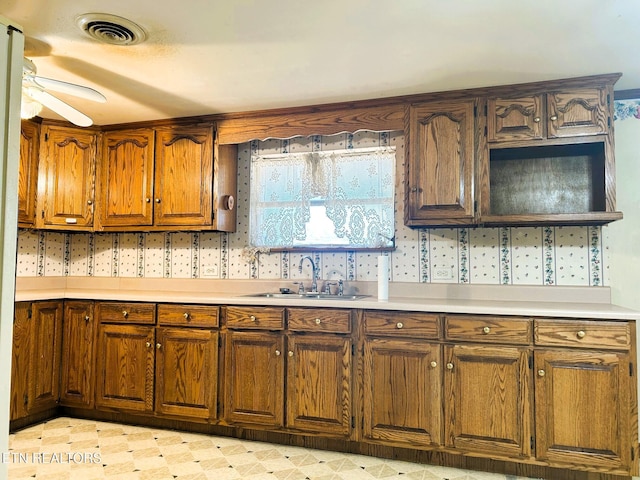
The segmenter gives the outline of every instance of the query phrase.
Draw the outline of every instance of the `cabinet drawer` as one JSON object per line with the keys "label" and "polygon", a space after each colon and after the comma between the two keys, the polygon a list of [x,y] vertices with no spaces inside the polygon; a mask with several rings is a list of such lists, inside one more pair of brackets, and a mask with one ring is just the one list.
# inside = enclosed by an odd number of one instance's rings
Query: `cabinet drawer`
{"label": "cabinet drawer", "polygon": [[335,309],[294,308],[288,310],[288,326],[290,331],[298,331],[340,333],[349,333],[351,330],[351,310]]}
{"label": "cabinet drawer", "polygon": [[555,346],[573,346],[604,349],[618,349],[629,350],[631,341],[629,324],[626,322],[604,321],[576,320],[542,319],[535,319],[534,340],[536,345]]}
{"label": "cabinet drawer", "polygon": [[135,303],[110,302],[106,303],[98,303],[96,306],[96,315],[100,322],[107,323],[126,323],[151,324],[155,324],[155,304],[151,303]]}
{"label": "cabinet drawer", "polygon": [[501,317],[487,316],[473,316],[449,316],[445,318],[445,338],[449,340],[458,340],[485,343],[530,344],[532,339],[532,323],[531,319],[525,318]]}
{"label": "cabinet drawer", "polygon": [[270,307],[226,307],[226,323],[228,328],[241,329],[255,329],[284,330],[284,308]]}
{"label": "cabinet drawer", "polygon": [[160,304],[158,307],[158,325],[172,325],[196,327],[217,327],[219,324],[218,306],[192,305],[184,305]]}
{"label": "cabinet drawer", "polygon": [[366,311],[364,315],[365,333],[371,335],[400,336],[405,336],[427,338],[439,338],[440,328],[439,316],[434,314],[428,314],[417,312],[372,311]]}

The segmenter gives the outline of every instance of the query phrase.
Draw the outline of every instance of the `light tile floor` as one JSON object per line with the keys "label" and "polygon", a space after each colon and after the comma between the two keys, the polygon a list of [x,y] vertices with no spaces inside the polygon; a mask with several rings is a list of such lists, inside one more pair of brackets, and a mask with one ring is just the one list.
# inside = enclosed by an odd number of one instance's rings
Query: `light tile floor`
{"label": "light tile floor", "polygon": [[243,479],[266,480],[359,480],[382,479],[433,480],[514,480],[518,477],[431,466],[364,456],[234,439],[230,438],[62,417],[23,430],[9,436],[9,450],[0,459],[8,464],[9,480],[37,479],[42,480],[90,480],[94,479],[127,480],[228,480]]}

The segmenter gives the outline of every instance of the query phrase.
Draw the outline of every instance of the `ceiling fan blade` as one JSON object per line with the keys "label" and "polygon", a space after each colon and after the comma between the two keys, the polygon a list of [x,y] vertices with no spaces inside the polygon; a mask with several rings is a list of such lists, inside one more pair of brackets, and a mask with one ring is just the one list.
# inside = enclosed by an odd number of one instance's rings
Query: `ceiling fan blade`
{"label": "ceiling fan blade", "polygon": [[90,100],[101,103],[106,103],[106,98],[101,93],[89,87],[79,85],[58,80],[37,76],[33,76],[32,81],[39,87],[59,92]]}
{"label": "ceiling fan blade", "polygon": [[41,104],[65,118],[74,124],[83,127],[87,127],[92,125],[93,123],[92,119],[69,105],[50,94],[42,90],[35,88],[28,88],[24,90],[27,95]]}

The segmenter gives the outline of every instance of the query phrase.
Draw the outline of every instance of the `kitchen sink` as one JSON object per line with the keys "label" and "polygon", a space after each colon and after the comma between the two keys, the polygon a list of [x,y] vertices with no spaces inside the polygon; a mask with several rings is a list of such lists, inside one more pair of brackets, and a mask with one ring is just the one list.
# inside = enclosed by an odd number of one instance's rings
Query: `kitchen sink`
{"label": "kitchen sink", "polygon": [[264,298],[289,299],[293,299],[328,300],[359,300],[370,296],[368,295],[348,294],[342,295],[334,294],[305,292],[307,293],[260,293],[244,295],[245,297]]}

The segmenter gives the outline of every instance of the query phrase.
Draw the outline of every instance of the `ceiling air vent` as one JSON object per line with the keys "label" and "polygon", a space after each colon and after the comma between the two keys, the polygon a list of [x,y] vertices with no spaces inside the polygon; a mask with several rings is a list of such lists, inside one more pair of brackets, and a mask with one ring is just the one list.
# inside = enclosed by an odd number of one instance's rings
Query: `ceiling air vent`
{"label": "ceiling air vent", "polygon": [[107,44],[125,46],[134,45],[143,42],[146,38],[146,33],[140,26],[125,18],[109,14],[95,13],[88,13],[77,17],[76,22],[80,29],[94,39]]}

